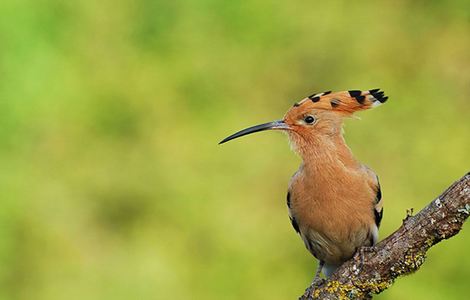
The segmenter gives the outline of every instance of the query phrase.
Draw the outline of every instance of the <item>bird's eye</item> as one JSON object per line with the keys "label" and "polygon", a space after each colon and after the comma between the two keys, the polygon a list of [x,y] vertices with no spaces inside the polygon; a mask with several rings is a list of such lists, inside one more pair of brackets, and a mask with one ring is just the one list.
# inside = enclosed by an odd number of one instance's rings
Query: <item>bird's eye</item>
{"label": "bird's eye", "polygon": [[315,118],[311,116],[306,116],[308,117],[305,117],[304,121],[306,122],[304,123],[310,124],[314,123],[315,119]]}

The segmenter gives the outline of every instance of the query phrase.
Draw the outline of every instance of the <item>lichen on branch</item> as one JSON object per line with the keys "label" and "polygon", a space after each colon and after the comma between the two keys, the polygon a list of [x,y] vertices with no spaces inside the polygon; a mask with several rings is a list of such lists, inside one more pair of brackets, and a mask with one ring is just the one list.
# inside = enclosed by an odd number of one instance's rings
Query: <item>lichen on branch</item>
{"label": "lichen on branch", "polygon": [[371,299],[371,294],[377,294],[391,286],[396,278],[417,271],[425,261],[428,249],[441,241],[457,234],[461,229],[464,222],[470,214],[470,172],[452,185],[417,214],[412,217],[412,211],[408,213],[401,226],[395,232],[373,247],[359,250],[355,256],[345,263],[328,279],[311,285],[300,298],[300,300],[323,299]]}

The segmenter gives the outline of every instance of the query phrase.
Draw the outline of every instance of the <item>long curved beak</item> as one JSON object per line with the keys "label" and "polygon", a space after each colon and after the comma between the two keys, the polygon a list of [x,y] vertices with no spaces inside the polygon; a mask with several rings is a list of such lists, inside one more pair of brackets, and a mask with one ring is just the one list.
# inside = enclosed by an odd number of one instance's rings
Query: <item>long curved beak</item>
{"label": "long curved beak", "polygon": [[219,144],[222,144],[233,139],[256,132],[268,130],[289,130],[290,128],[284,121],[280,120],[276,121],[275,121],[262,124],[250,127],[242,130],[223,139]]}

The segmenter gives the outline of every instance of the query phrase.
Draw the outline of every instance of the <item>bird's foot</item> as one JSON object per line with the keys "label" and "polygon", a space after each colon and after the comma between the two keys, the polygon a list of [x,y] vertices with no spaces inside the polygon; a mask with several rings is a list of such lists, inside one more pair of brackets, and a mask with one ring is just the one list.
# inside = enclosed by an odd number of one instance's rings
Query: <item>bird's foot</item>
{"label": "bird's foot", "polygon": [[364,257],[365,253],[368,253],[373,252],[374,247],[373,247],[364,246],[359,249],[361,259],[360,260],[359,269],[358,267],[357,273],[361,272],[362,269],[364,265]]}
{"label": "bird's foot", "polygon": [[315,277],[312,282],[311,285],[314,289],[315,288],[319,286],[325,282],[326,280],[322,278],[319,276],[315,276]]}
{"label": "bird's foot", "polygon": [[321,276],[321,272],[323,268],[324,264],[324,261],[320,261],[314,278],[311,284],[311,286],[315,287],[318,286],[324,282],[325,280],[320,277]]}

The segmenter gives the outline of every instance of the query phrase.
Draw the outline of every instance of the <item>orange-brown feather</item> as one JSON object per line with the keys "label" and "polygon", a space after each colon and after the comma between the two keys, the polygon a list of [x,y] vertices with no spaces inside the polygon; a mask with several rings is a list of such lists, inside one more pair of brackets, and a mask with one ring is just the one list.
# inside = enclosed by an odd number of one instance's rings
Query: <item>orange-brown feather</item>
{"label": "orange-brown feather", "polygon": [[377,89],[373,90],[369,90],[361,91],[357,90],[349,91],[344,91],[322,95],[323,93],[304,98],[294,106],[293,110],[301,109],[306,110],[316,109],[317,110],[329,110],[337,113],[338,114],[349,115],[357,111],[368,109],[385,102],[388,99],[380,90]]}
{"label": "orange-brown feather", "polygon": [[[297,223],[306,246],[314,256],[332,266],[337,266],[352,256],[359,247],[372,245],[377,240],[377,227],[375,223],[374,208],[383,205],[376,202],[378,183],[375,173],[356,160],[344,140],[342,134],[343,119],[360,110],[364,110],[385,102],[387,98],[379,90],[349,91],[312,95],[295,104],[285,115],[284,121],[291,128],[288,132],[291,143],[302,158],[303,163],[289,184],[290,201],[289,214]],[[317,121],[312,124],[307,124],[303,121],[306,116],[313,116]]]}
{"label": "orange-brown feather", "polygon": [[347,147],[344,143],[340,142],[335,145],[322,144],[310,150],[308,157],[303,156],[305,162],[293,178],[290,185],[291,201],[291,214],[297,221],[304,239],[323,241],[318,249],[308,249],[319,259],[335,265],[339,264],[352,256],[358,247],[369,244],[369,233],[374,222],[373,207],[373,201],[376,192],[373,183],[374,179],[362,165],[355,160]]}

